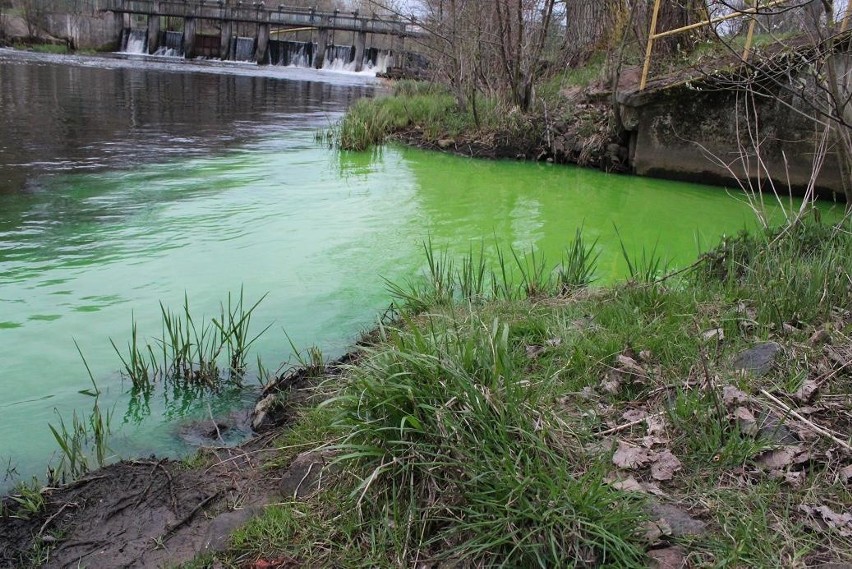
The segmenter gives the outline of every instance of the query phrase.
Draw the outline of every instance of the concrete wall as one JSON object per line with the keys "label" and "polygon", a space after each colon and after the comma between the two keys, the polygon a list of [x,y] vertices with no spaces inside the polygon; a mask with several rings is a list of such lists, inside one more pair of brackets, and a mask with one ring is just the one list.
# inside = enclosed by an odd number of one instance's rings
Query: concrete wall
{"label": "concrete wall", "polygon": [[[630,136],[630,162],[635,174],[697,182],[737,186],[737,179],[750,178],[755,187],[771,190],[767,176],[779,191],[786,195],[790,187],[796,195],[803,193],[811,176],[815,151],[820,132],[814,120],[807,118],[815,113],[789,96],[750,98],[745,93],[705,86],[699,89],[684,85],[663,90],[620,95],[622,121]],[[843,196],[843,185],[836,153],[830,151],[817,180],[817,190],[822,197]],[[844,54],[843,68],[849,70],[850,58]],[[759,160],[752,138],[759,141]]]}
{"label": "concrete wall", "polygon": [[97,15],[85,14],[48,14],[46,20],[46,31],[52,36],[62,38],[71,41],[74,49],[86,49],[115,50],[121,30],[116,17],[110,13],[102,13]]}

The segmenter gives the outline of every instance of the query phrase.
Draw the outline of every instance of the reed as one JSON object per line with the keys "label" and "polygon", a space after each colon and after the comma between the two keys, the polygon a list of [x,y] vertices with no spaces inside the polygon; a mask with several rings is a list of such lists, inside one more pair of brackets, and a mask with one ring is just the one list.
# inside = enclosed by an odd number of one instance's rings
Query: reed
{"label": "reed", "polygon": [[122,362],[122,372],[132,383],[135,390],[146,390],[159,380],[182,385],[216,389],[225,384],[242,386],[251,347],[272,325],[255,334],[251,333],[252,316],[266,295],[248,306],[242,288],[238,296],[228,295],[227,303],[221,303],[219,316],[208,319],[194,317],[187,294],[181,308],[177,311],[167,308],[161,301],[160,306],[162,332],[161,336],[150,341],[140,340],[135,319],[131,322],[131,336],[124,354],[111,339],[113,347]]}

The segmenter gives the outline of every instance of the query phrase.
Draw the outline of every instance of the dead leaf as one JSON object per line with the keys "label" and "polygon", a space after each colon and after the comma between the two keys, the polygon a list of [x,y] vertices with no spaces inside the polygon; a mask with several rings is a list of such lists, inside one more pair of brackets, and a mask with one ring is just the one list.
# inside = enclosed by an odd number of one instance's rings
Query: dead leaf
{"label": "dead leaf", "polygon": [[842,468],[839,473],[840,479],[843,483],[848,483],[852,477],[852,464]]}
{"label": "dead leaf", "polygon": [[706,331],[702,333],[702,337],[704,341],[709,341],[715,339],[718,341],[724,340],[724,330],[721,328],[714,328]]}
{"label": "dead leaf", "polygon": [[618,371],[636,378],[647,378],[647,372],[632,358],[623,354],[619,354],[616,358],[616,362],[618,365]]}
{"label": "dead leaf", "polygon": [[668,450],[658,453],[656,460],[652,466],[651,472],[652,476],[655,480],[663,481],[672,479],[676,471],[681,469],[682,465],[678,458]]}
{"label": "dead leaf", "polygon": [[655,435],[664,435],[666,431],[666,422],[665,417],[661,415],[653,416],[647,419],[647,434],[652,436]]}
{"label": "dead leaf", "polygon": [[757,423],[757,420],[753,414],[748,408],[742,407],[738,407],[734,412],[734,417],[737,421],[741,432],[747,435],[753,436],[757,434],[759,430]]}
{"label": "dead leaf", "polygon": [[726,406],[740,405],[746,403],[750,400],[750,396],[735,386],[727,385],[723,389],[723,401]]}
{"label": "dead leaf", "polygon": [[627,422],[631,422],[640,420],[647,416],[647,411],[640,409],[633,409],[626,411],[622,414],[622,418]]}
{"label": "dead leaf", "polygon": [[601,387],[604,392],[613,395],[615,395],[619,393],[621,387],[621,383],[619,379],[611,375],[609,378],[601,383]]}
{"label": "dead leaf", "polygon": [[779,449],[769,451],[760,455],[756,461],[758,465],[767,470],[780,470],[796,464],[800,464],[810,460],[810,453],[801,446],[786,446]]}
{"label": "dead leaf", "polygon": [[544,343],[548,346],[553,347],[555,347],[560,346],[562,342],[562,338],[558,337],[554,337],[549,339]]}
{"label": "dead leaf", "polygon": [[653,460],[654,460],[656,453],[645,448],[630,445],[623,441],[619,441],[619,446],[613,457],[612,461],[618,468],[625,469],[631,469],[643,467]]}
{"label": "dead leaf", "polygon": [[819,384],[815,381],[810,379],[805,381],[801,387],[797,391],[792,394],[793,398],[803,403],[809,403],[819,388]]}
{"label": "dead leaf", "polygon": [[545,350],[544,346],[536,345],[526,345],[526,353],[527,357],[531,359],[535,359],[539,357]]}
{"label": "dead leaf", "polygon": [[814,520],[823,522],[827,526],[836,530],[844,537],[852,537],[852,514],[846,512],[841,514],[835,512],[825,505],[815,507],[806,505],[800,505],[799,510],[812,517]]}
{"label": "dead leaf", "polygon": [[642,350],[639,354],[639,360],[643,362],[644,363],[650,363],[653,359],[653,353],[649,350]]}
{"label": "dead leaf", "polygon": [[623,491],[628,492],[637,492],[644,493],[644,490],[641,485],[633,476],[629,476],[628,478],[614,482],[611,484],[613,488]]}

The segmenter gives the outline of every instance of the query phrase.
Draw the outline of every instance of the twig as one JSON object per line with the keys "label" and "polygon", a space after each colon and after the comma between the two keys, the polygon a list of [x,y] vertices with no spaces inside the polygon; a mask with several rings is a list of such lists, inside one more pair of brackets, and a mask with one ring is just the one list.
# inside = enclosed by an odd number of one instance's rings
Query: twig
{"label": "twig", "polygon": [[211,501],[218,497],[221,494],[222,490],[218,490],[200,502],[182,519],[170,527],[162,537],[162,541],[167,540],[171,535],[188,522],[203,508]]}
{"label": "twig", "polygon": [[67,507],[72,505],[77,507],[77,503],[65,502],[60,508],[60,509],[49,517],[47,519],[42,525],[39,530],[37,534],[38,538],[42,536],[44,531],[49,524],[64,511]]}
{"label": "twig", "polygon": [[665,414],[665,411],[661,411],[621,425],[606,430],[601,432],[597,433],[598,436],[603,436],[616,433],[634,426],[646,421],[652,418]]}
{"label": "twig", "polygon": [[759,391],[772,402],[793,417],[809,426],[815,432],[830,439],[847,450],[852,452],[852,446],[837,437],[824,428],[816,424],[812,421],[806,418],[772,395],[763,388]]}

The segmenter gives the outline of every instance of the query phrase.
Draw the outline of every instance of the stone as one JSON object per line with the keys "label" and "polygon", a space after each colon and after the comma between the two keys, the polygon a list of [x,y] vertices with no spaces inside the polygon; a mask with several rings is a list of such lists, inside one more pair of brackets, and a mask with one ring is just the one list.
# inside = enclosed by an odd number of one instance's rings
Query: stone
{"label": "stone", "polygon": [[647,553],[650,560],[649,567],[653,569],[678,569],[687,566],[686,561],[686,551],[681,547],[675,546],[652,550]]}
{"label": "stone", "polygon": [[682,509],[676,506],[655,501],[651,501],[648,507],[648,512],[651,519],[656,522],[664,521],[670,530],[671,537],[694,536],[703,535],[706,531],[706,523],[702,521],[695,519]]}
{"label": "stone", "polygon": [[312,451],[300,454],[295,458],[281,478],[280,489],[283,495],[289,498],[304,498],[319,488],[322,472],[328,468],[329,453]]}
{"label": "stone", "polygon": [[765,375],[771,370],[776,359],[782,351],[781,346],[774,342],[766,342],[756,346],[739,354],[735,359],[733,365],[735,371],[743,371],[748,372],[758,377]]}
{"label": "stone", "polygon": [[253,507],[230,511],[219,515],[210,522],[206,533],[202,550],[208,552],[220,552],[226,550],[230,544],[231,535],[235,530],[244,525],[251,519],[261,511],[261,508]]}

